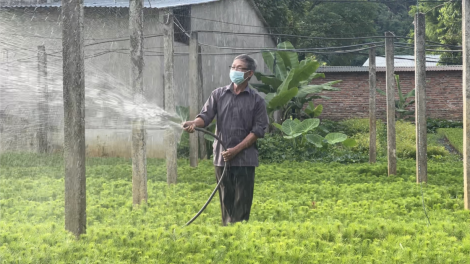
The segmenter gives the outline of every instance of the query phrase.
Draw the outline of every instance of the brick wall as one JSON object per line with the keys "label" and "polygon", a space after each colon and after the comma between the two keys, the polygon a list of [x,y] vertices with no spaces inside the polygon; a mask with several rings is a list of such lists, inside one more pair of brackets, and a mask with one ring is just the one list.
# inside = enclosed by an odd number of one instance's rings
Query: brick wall
{"label": "brick wall", "polygon": [[[341,91],[327,92],[321,94],[332,98],[330,100],[318,99],[314,100],[314,105],[322,104],[324,108],[321,118],[324,119],[339,120],[351,118],[368,118],[369,104],[369,86],[368,82],[369,72],[327,72],[324,79],[317,79],[313,80],[312,84],[319,84],[335,80],[342,80],[342,82],[334,86],[341,89]],[[461,121],[463,108],[462,97],[462,71],[429,71],[426,73],[427,117]],[[396,72],[400,77],[400,82],[403,93],[407,93],[415,87],[415,78],[413,70],[405,72]],[[386,103],[385,96],[377,94],[376,100],[377,112],[377,118],[386,119]],[[377,87],[385,92],[385,72],[377,72]],[[396,91],[396,99],[398,99],[398,94]]]}

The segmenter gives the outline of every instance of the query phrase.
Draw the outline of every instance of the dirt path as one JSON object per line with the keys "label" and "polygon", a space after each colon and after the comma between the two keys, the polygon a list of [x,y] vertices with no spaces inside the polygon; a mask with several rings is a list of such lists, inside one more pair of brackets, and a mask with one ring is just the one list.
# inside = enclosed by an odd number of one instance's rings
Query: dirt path
{"label": "dirt path", "polygon": [[461,154],[451,145],[449,141],[446,137],[443,137],[438,139],[438,143],[444,146],[449,153],[459,155],[461,156]]}

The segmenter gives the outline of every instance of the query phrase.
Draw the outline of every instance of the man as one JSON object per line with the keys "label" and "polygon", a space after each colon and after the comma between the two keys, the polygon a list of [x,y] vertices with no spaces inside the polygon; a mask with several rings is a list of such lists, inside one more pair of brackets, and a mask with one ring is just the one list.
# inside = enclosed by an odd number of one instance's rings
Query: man
{"label": "man", "polygon": [[221,144],[215,140],[213,145],[214,161],[217,183],[221,179],[225,164],[230,165],[226,172],[219,189],[219,195],[222,213],[222,222],[224,226],[228,224],[249,219],[253,196],[255,169],[258,165],[258,151],[255,143],[258,138],[262,138],[268,125],[268,118],[264,99],[255,91],[247,86],[257,67],[255,60],[249,56],[244,54],[236,57],[230,67],[230,74],[231,84],[214,90],[201,111],[194,121],[188,121],[183,124],[184,130],[190,133],[194,133],[194,127],[207,127],[217,115],[217,135],[226,146],[228,151],[223,151]]}

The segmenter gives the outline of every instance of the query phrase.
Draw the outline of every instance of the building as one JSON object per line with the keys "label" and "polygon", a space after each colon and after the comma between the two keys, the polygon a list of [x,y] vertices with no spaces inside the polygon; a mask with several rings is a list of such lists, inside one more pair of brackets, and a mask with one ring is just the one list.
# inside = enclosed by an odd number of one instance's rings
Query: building
{"label": "building", "polygon": [[[259,52],[253,55],[259,63],[259,70],[264,71],[260,49],[276,47],[273,39],[267,35],[268,31],[266,23],[252,0],[144,0],[144,59],[145,67],[144,76],[145,98],[149,104],[164,108],[163,49],[162,24],[166,17],[166,8],[173,8],[175,20],[175,62],[174,66],[175,96],[176,106],[188,106],[188,48],[190,32],[206,30],[198,33],[201,46],[203,88],[201,87],[202,98],[207,98],[213,89],[229,83],[229,68],[235,55],[240,53]],[[60,6],[61,0],[0,0],[0,74],[2,95],[0,105],[2,129],[2,151],[34,149],[34,131],[37,126],[38,120],[34,113],[38,98],[38,46],[44,46],[47,54],[47,78],[50,114],[49,119],[54,132],[49,135],[50,142],[60,148],[62,131],[63,110],[61,106],[62,90],[62,51]],[[103,153],[115,156],[130,156],[130,130],[117,126],[115,111],[104,111],[99,105],[104,100],[92,100],[102,91],[118,95],[125,99],[130,81],[129,29],[128,12],[129,0],[84,0],[84,22],[86,86],[87,92],[87,129],[86,134],[88,153]],[[148,130],[148,157],[163,157],[165,153],[161,152],[162,134],[156,126]],[[222,32],[252,33],[252,35],[244,34],[231,34]]]}
{"label": "building", "polygon": [[[343,80],[336,85],[342,91],[328,92],[324,92],[323,95],[330,97],[330,100],[315,100],[314,104],[322,104],[324,108],[321,118],[333,120],[340,120],[352,118],[368,118],[369,114],[369,68],[362,66],[348,67],[336,66],[327,66],[319,68],[317,72],[321,72],[325,74],[325,79],[314,79],[313,84],[319,84],[335,80]],[[426,93],[427,99],[426,103],[427,117],[450,120],[462,120],[463,112],[462,87],[462,66],[431,66],[426,68]],[[403,93],[407,93],[415,88],[415,72],[414,67],[395,67],[395,74],[399,75],[400,79],[400,85]],[[376,102],[376,109],[377,117],[386,120],[386,97],[377,93]],[[377,88],[386,91],[385,67],[377,67]],[[398,99],[398,93],[396,93],[396,99]]]}

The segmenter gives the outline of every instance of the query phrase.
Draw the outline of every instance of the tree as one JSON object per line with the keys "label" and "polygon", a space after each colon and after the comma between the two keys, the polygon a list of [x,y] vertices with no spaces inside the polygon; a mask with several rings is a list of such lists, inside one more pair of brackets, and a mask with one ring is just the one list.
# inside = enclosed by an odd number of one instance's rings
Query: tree
{"label": "tree", "polygon": [[[391,31],[403,36],[407,35],[413,27],[412,23],[413,19],[407,14],[410,3],[399,0],[391,0],[384,3],[378,3],[365,1],[343,2],[330,2],[315,0],[259,0],[255,2],[270,26],[270,32],[277,33],[317,37],[325,37],[350,38],[377,35],[382,35],[386,31]],[[278,37],[279,42],[289,41],[298,48],[338,47],[376,41],[376,39],[351,39],[347,40],[323,39],[309,39],[290,36]],[[336,66],[343,65],[362,65],[367,58],[367,54],[357,53],[333,54],[320,53],[298,53],[301,60],[315,55],[316,59],[328,65]],[[400,54],[412,54],[412,49],[400,50]],[[384,54],[384,49],[377,48],[378,53]]]}
{"label": "tree", "polygon": [[[460,46],[462,42],[462,5],[460,1],[458,2],[453,1],[451,2],[440,3],[432,2],[424,2],[419,4],[419,12],[422,12],[426,14],[426,38],[431,41],[443,44],[443,46],[432,49],[451,50],[460,50]],[[444,65],[462,65],[462,52],[457,51],[455,52],[435,52],[433,53],[441,55],[439,64]],[[413,6],[409,12],[410,16],[414,16],[418,9],[416,6]],[[413,36],[412,32],[409,36]]]}

